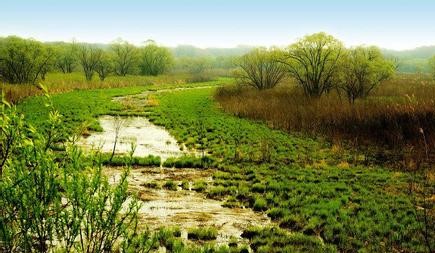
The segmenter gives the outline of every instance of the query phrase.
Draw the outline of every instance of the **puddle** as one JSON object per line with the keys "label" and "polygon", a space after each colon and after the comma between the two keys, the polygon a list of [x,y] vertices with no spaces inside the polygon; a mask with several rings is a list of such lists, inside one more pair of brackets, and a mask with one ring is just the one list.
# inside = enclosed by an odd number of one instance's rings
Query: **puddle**
{"label": "puddle", "polygon": [[[211,181],[212,170],[178,169],[156,168],[144,168],[140,169],[133,169],[129,177],[129,186],[131,191],[138,193],[139,197],[142,202],[142,206],[139,212],[140,221],[142,226],[147,226],[151,229],[155,229],[163,226],[178,226],[182,231],[182,237],[187,240],[187,230],[191,228],[207,226],[213,226],[217,228],[219,233],[215,243],[228,243],[232,237],[242,241],[241,235],[244,229],[251,225],[256,226],[264,226],[270,224],[270,220],[266,215],[257,213],[250,209],[234,208],[227,208],[222,206],[223,202],[218,200],[208,199],[201,193],[196,192],[192,190],[180,190],[174,191],[162,189],[153,189],[143,186],[144,183],[156,181],[162,185],[169,180],[179,183],[186,180],[191,182],[198,180]],[[110,183],[115,183],[120,178],[121,170],[116,168],[106,168],[105,173],[108,177]]]}
{"label": "puddle", "polygon": [[90,136],[81,138],[79,142],[80,145],[86,148],[100,149],[103,152],[112,152],[116,136],[117,129],[119,126],[119,134],[115,152],[117,154],[126,154],[130,152],[132,147],[132,143],[136,144],[134,156],[144,157],[149,155],[160,156],[163,161],[170,157],[176,157],[187,153],[180,150],[180,147],[172,136],[162,127],[157,126],[153,124],[147,119],[143,117],[125,117],[101,116],[98,120],[104,132],[93,132]]}

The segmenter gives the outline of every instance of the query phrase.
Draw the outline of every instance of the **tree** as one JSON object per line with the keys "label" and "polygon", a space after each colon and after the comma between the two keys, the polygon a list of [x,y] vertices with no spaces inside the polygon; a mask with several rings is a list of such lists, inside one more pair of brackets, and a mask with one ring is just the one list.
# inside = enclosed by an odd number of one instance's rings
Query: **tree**
{"label": "tree", "polygon": [[67,43],[59,43],[54,46],[55,54],[55,63],[56,67],[60,69],[63,73],[72,73],[77,63],[77,59],[75,49],[76,51],[76,47],[73,45],[75,44]]}
{"label": "tree", "polygon": [[125,41],[119,40],[110,45],[114,55],[114,70],[116,74],[121,76],[125,76],[134,72],[134,69],[137,62],[137,48],[133,45]]}
{"label": "tree", "polygon": [[18,37],[13,36],[0,40],[0,78],[7,82],[14,84],[18,84],[29,83],[33,84],[47,72],[49,68],[48,66],[53,57],[53,51],[48,49],[44,44],[33,40],[22,39]]}
{"label": "tree", "polygon": [[319,97],[323,94],[330,91],[334,85],[333,78],[337,70],[337,64],[343,50],[343,44],[332,36],[325,33],[318,33],[306,36],[297,42],[289,46],[283,58],[282,62],[287,65],[289,74],[294,78],[303,89],[306,95],[312,97]]}
{"label": "tree", "polygon": [[159,46],[152,42],[140,49],[140,73],[143,75],[151,75],[155,76],[167,72],[170,67],[172,66],[173,62],[173,57],[171,52],[167,48]]}
{"label": "tree", "polygon": [[113,71],[113,55],[106,51],[104,51],[101,56],[100,60],[96,66],[95,70],[98,74],[101,81],[104,81],[107,76]]}
{"label": "tree", "polygon": [[91,81],[95,70],[101,59],[103,52],[102,48],[97,48],[96,46],[88,44],[80,44],[82,45],[78,45],[77,53],[77,57],[82,67],[87,81]]}
{"label": "tree", "polygon": [[256,88],[260,90],[269,89],[274,87],[282,81],[286,74],[286,70],[283,64],[278,61],[282,56],[282,52],[276,49],[272,49],[268,50],[263,48],[258,48],[260,49],[255,49],[240,58],[237,64],[240,70],[236,72],[236,76],[240,84],[246,84]]}
{"label": "tree", "polygon": [[357,98],[362,98],[368,96],[371,91],[383,81],[391,77],[395,70],[395,66],[393,62],[385,58],[379,48],[375,47],[357,47],[346,51],[343,55],[341,66],[341,80],[338,87],[345,92],[350,103],[354,103]]}
{"label": "tree", "polygon": [[429,67],[430,67],[430,71],[432,75],[432,76],[435,80],[435,55],[431,57],[428,61]]}

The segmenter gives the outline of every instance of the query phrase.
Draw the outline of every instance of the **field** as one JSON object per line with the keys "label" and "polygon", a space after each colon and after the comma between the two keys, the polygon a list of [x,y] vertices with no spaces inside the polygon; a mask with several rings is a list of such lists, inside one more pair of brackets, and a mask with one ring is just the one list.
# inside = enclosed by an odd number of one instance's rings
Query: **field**
{"label": "field", "polygon": [[[349,152],[345,146],[333,145],[321,137],[312,138],[305,133],[290,133],[270,128],[268,124],[233,116],[222,111],[219,105],[214,99],[216,88],[208,87],[231,83],[227,78],[219,81],[188,85],[183,87],[197,87],[193,89],[160,92],[152,95],[153,103],[133,106],[114,102],[111,97],[136,94],[148,90],[163,89],[159,86],[148,86],[93,90],[80,90],[52,96],[53,105],[63,115],[65,131],[70,136],[76,128],[82,131],[101,130],[95,117],[106,114],[146,115],[154,123],[165,127],[180,143],[184,143],[188,149],[203,150],[211,162],[205,166],[215,169],[212,184],[196,181],[193,187],[199,187],[210,198],[222,199],[228,207],[248,207],[268,215],[274,222],[272,227],[252,227],[245,230],[242,235],[256,252],[356,252],[425,252],[423,226],[419,219],[420,211],[415,206],[414,193],[409,190],[410,185],[421,180],[411,173],[401,170],[395,170],[377,165],[366,165],[365,155],[356,151]],[[27,121],[43,128],[47,113],[43,97],[34,97],[21,102],[18,107],[26,116]],[[191,230],[196,237],[216,236],[214,231]],[[176,167],[190,167],[193,163],[188,157]],[[174,188],[173,182],[169,181],[163,187]],[[166,87],[182,87],[177,83]]]}

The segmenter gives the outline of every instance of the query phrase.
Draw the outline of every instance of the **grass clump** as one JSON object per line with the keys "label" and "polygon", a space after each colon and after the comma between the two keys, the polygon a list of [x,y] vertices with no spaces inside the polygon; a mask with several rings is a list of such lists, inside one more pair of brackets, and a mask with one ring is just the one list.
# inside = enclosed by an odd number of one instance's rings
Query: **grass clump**
{"label": "grass clump", "polygon": [[213,227],[200,227],[198,228],[193,228],[189,230],[188,231],[188,239],[191,240],[200,240],[205,241],[214,240],[217,238],[218,232],[217,228]]}
{"label": "grass clump", "polygon": [[102,155],[102,162],[104,165],[113,166],[124,166],[128,164],[128,165],[137,166],[160,166],[161,162],[161,158],[158,156],[149,155],[145,157],[132,157],[121,155],[116,155],[111,158],[111,154],[107,153],[103,154]]}
{"label": "grass clump", "polygon": [[168,189],[166,190],[176,191],[178,190],[178,186],[174,181],[170,180],[166,181],[163,185],[163,188]]}
{"label": "grass clump", "polygon": [[213,163],[212,159],[208,157],[203,157],[189,156],[185,155],[177,158],[168,158],[163,164],[164,167],[183,168],[206,168],[210,167]]}
{"label": "grass clump", "polygon": [[201,180],[197,181],[196,181],[193,183],[192,190],[199,192],[204,192],[207,188],[207,183],[205,181]]}

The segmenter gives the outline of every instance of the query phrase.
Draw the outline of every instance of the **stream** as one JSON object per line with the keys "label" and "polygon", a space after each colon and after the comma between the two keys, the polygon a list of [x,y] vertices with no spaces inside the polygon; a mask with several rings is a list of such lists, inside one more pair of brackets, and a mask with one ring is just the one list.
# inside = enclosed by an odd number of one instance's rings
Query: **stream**
{"label": "stream", "polygon": [[[182,181],[188,181],[190,185],[199,180],[212,184],[213,169],[203,170],[196,169],[154,168],[141,167],[132,169],[128,178],[129,182],[129,190],[138,194],[142,206],[139,212],[140,226],[155,229],[166,226],[177,226],[181,228],[183,238],[187,240],[187,229],[197,227],[212,226],[218,228],[218,236],[215,243],[228,243],[231,238],[241,241],[241,233],[249,226],[264,226],[272,223],[265,214],[257,213],[248,208],[231,208],[223,207],[223,201],[206,198],[204,194],[190,189],[182,189],[178,185],[177,190],[171,190],[160,187],[150,187],[149,183],[153,182],[161,187],[166,181],[171,181],[180,186]],[[98,119],[103,131],[101,132],[93,132],[88,137],[84,137],[78,142],[86,149],[99,149],[104,152],[112,152],[118,127],[120,126],[116,148],[116,153],[120,154],[127,153],[131,150],[131,142],[136,144],[134,156],[145,156],[152,155],[161,157],[163,161],[170,157],[177,157],[189,153],[179,145],[173,136],[164,128],[153,124],[146,117],[136,117],[122,118],[110,116],[102,116]],[[147,91],[141,94],[124,97],[117,97],[113,100],[119,102],[128,110],[138,110],[149,102],[149,97],[155,92]],[[122,172],[122,168],[107,167],[104,172],[112,185],[118,181]]]}

